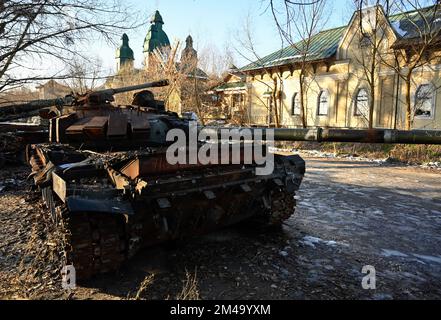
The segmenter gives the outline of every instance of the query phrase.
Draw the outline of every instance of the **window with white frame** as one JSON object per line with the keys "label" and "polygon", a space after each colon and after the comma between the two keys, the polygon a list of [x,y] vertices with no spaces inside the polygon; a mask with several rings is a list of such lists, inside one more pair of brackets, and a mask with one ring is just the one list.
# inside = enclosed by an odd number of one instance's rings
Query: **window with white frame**
{"label": "window with white frame", "polygon": [[327,90],[322,90],[319,95],[318,100],[318,109],[317,114],[320,116],[324,116],[328,115],[329,107],[329,94]]}
{"label": "window with white frame", "polygon": [[354,115],[356,116],[363,117],[367,119],[369,115],[369,98],[368,93],[366,89],[362,88],[358,90],[355,100]]}
{"label": "window with white frame", "polygon": [[423,84],[418,87],[415,96],[415,118],[419,118],[421,119],[428,118],[432,118],[434,109],[434,98],[433,87],[429,84]]}
{"label": "window with white frame", "polygon": [[294,116],[297,115],[301,115],[300,98],[298,93],[294,93],[294,94],[292,98],[291,114]]}

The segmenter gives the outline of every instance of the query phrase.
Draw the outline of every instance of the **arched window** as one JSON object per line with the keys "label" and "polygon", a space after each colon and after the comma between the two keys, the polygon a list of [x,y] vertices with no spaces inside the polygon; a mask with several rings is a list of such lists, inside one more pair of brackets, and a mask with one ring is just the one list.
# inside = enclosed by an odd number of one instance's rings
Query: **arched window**
{"label": "arched window", "polygon": [[361,49],[365,49],[372,45],[372,39],[370,35],[367,33],[363,33],[361,37],[359,45]]}
{"label": "arched window", "polygon": [[367,90],[362,88],[358,90],[357,95],[355,101],[354,115],[357,116],[364,117],[367,119],[369,115],[369,98]]}
{"label": "arched window", "polygon": [[292,98],[291,114],[294,116],[297,115],[301,115],[301,111],[299,95],[298,93],[294,93],[293,97]]}
{"label": "arched window", "polygon": [[430,84],[424,84],[419,86],[416,92],[415,97],[415,118],[430,118],[433,116],[434,104],[434,100],[433,89]]}
{"label": "arched window", "polygon": [[327,90],[322,90],[319,95],[318,100],[318,109],[317,114],[320,116],[324,116],[328,115],[329,107],[329,94]]}

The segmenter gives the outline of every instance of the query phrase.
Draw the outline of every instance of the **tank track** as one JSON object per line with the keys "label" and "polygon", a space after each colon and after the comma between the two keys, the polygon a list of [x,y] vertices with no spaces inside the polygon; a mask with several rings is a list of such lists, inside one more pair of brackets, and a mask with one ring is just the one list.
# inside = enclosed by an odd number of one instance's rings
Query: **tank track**
{"label": "tank track", "polygon": [[122,217],[114,216],[107,214],[99,214],[81,213],[69,214],[67,208],[63,207],[59,209],[62,215],[62,222],[66,231],[65,240],[65,257],[67,265],[73,265],[75,268],[77,279],[88,279],[95,275],[116,271],[121,267],[127,256],[127,242],[125,228]]}
{"label": "tank track", "polygon": [[[58,206],[57,213],[66,231],[64,240],[65,254],[65,264],[75,266],[77,279],[88,279],[96,275],[117,271],[128,258],[129,244],[125,223],[123,217],[110,214],[103,214],[89,213],[85,212],[71,214],[65,206]],[[294,214],[296,203],[293,193],[286,192],[285,190],[277,188],[271,191],[271,209],[267,210],[265,216],[264,223],[275,227],[280,226]]]}
{"label": "tank track", "polygon": [[287,220],[294,215],[296,207],[296,203],[295,194],[287,192],[281,189],[277,189],[272,191],[271,198],[271,208],[268,213],[268,224],[272,226],[280,226]]}

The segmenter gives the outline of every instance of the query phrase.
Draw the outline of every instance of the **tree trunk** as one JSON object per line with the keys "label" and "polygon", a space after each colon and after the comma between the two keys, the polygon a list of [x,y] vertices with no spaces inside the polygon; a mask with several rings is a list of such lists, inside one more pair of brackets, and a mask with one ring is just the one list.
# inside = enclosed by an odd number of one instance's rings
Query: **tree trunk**
{"label": "tree trunk", "polygon": [[373,129],[373,120],[375,101],[375,93],[374,88],[371,88],[370,96],[369,111],[368,127],[369,129]]}
{"label": "tree trunk", "polygon": [[307,117],[305,105],[304,100],[304,93],[305,95],[304,88],[304,83],[305,79],[304,78],[303,71],[301,71],[300,78],[299,77],[300,83],[300,100],[301,112],[302,124],[303,128],[307,128]]}
{"label": "tree trunk", "polygon": [[277,79],[278,78],[274,79],[274,89],[273,93],[274,109],[275,124],[276,128],[279,128],[280,126],[279,112],[278,108],[279,92],[277,80]]}
{"label": "tree trunk", "polygon": [[411,130],[412,126],[412,112],[411,97],[410,93],[411,89],[411,78],[408,76],[405,81],[405,93],[406,113],[406,130]]}

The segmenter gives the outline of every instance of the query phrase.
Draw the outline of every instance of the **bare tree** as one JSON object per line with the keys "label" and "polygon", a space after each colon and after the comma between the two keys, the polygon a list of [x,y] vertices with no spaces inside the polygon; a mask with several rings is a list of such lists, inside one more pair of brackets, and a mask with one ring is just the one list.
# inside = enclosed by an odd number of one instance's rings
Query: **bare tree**
{"label": "bare tree", "polygon": [[396,28],[399,34],[399,38],[392,48],[393,57],[392,62],[388,59],[383,59],[383,63],[396,72],[404,86],[404,103],[406,107],[405,129],[411,130],[414,120],[416,104],[414,104],[411,97],[411,93],[415,72],[434,62],[441,60],[441,55],[439,51],[441,26],[439,22],[441,19],[441,5],[438,0],[428,1],[433,5],[427,8],[427,1],[411,0],[398,0],[392,3],[402,15],[400,21],[396,22]]}
{"label": "bare tree", "polygon": [[[356,93],[355,111],[360,116],[364,117],[367,122],[369,129],[372,129],[374,125],[374,112],[375,100],[377,93],[379,74],[389,48],[388,49],[390,35],[386,33],[388,29],[388,20],[383,18],[389,16],[391,8],[390,1],[385,1],[377,0],[373,1],[367,0],[355,0],[354,3],[357,8],[355,19],[356,19],[358,39],[358,45],[352,55],[357,66],[361,70],[360,79],[361,82],[366,82],[369,90],[363,93],[369,96],[363,97],[360,93]],[[369,6],[373,6],[368,10],[363,10]],[[358,98],[367,100],[361,101],[357,101]]]}
{"label": "bare tree", "polygon": [[[149,60],[148,68],[144,66],[142,70],[127,68],[122,70],[113,78],[108,80],[107,84],[113,87],[131,85],[139,83],[165,79],[169,80],[170,85],[166,87],[151,89],[157,99],[165,102],[167,110],[179,113],[190,111],[197,113],[202,123],[210,111],[210,107],[204,103],[204,96],[206,91],[212,84],[214,80],[206,76],[204,72],[200,69],[197,57],[193,56],[185,56],[177,57],[181,47],[180,42],[176,42],[169,48],[156,48]],[[117,98],[117,103],[122,104],[131,104],[133,92],[128,94],[120,94]]]}
{"label": "bare tree", "polygon": [[[258,52],[252,28],[252,21],[250,16],[248,16],[241,31],[237,33],[236,40],[237,44],[234,48],[237,54],[250,63],[249,67],[253,70],[258,70],[258,72],[248,71],[245,72],[245,76],[252,76],[254,80],[261,84],[267,88],[267,93],[266,98],[254,93],[253,91],[249,92],[249,99],[253,98],[258,100],[260,105],[264,106],[267,111],[267,122],[269,126],[273,125],[277,127],[281,126],[281,113],[282,98],[280,93],[283,91],[283,83],[282,74],[271,67]],[[271,81],[264,81],[265,77],[269,78]],[[283,49],[283,40],[281,46]]]}
{"label": "bare tree", "polygon": [[92,58],[77,60],[73,61],[67,65],[67,74],[68,78],[64,82],[67,86],[71,88],[75,93],[82,94],[95,89],[104,83],[105,79],[104,72],[101,59],[97,57],[90,57]]}
{"label": "bare tree", "polygon": [[305,129],[307,126],[307,97],[311,82],[313,82],[314,74],[311,64],[310,54],[313,36],[321,30],[327,21],[327,17],[323,14],[327,6],[327,0],[298,0],[294,1],[288,0],[269,0],[269,4],[274,19],[282,39],[288,43],[294,50],[297,54],[292,59],[296,61],[295,66],[299,73],[299,98],[301,113],[302,124]]}
{"label": "bare tree", "polygon": [[407,13],[403,13],[402,24],[406,24],[406,39],[402,41],[399,40],[393,47],[394,63],[388,65],[394,69],[401,79],[404,84],[404,101],[406,108],[406,113],[405,128],[409,131],[412,127],[416,110],[411,98],[411,92],[413,80],[416,70],[429,65],[435,61],[439,61],[441,57],[439,50],[440,38],[440,24],[435,20],[441,18],[441,5],[438,1],[434,0],[432,7],[428,8],[420,1],[416,0],[400,0],[397,4],[402,12],[409,8],[414,12],[411,14]]}
{"label": "bare tree", "polygon": [[68,75],[60,72],[53,72],[49,75],[46,67],[36,71],[37,67],[43,65],[48,66],[48,60],[53,64],[56,60],[65,63],[73,60],[81,54],[80,45],[101,39],[112,42],[113,37],[122,29],[129,29],[139,25],[139,20],[137,15],[129,11],[128,7],[122,5],[116,0],[112,1],[94,0],[0,0],[0,91],[10,89],[27,83],[51,78],[59,79],[68,77]]}

